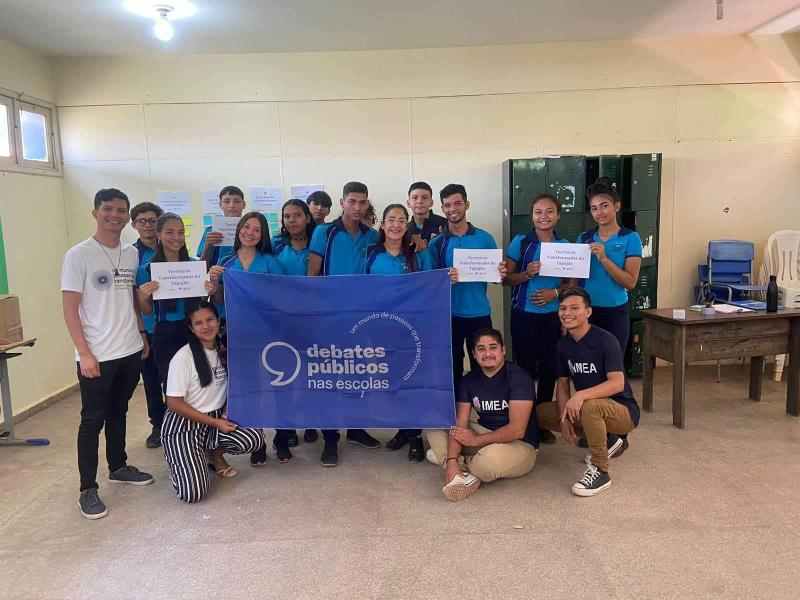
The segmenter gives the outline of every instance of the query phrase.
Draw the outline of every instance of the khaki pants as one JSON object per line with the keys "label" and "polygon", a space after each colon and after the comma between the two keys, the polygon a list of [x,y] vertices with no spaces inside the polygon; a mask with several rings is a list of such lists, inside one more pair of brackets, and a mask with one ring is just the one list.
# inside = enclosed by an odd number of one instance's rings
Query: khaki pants
{"label": "khaki pants", "polygon": [[[536,462],[537,450],[531,445],[520,440],[516,440],[508,443],[496,443],[478,448],[463,447],[464,465],[470,472],[483,482],[489,482],[503,478],[513,478],[525,475],[532,470]],[[436,430],[426,430],[423,434],[436,458],[437,463],[444,464],[447,454],[449,435],[448,431]],[[469,425],[474,432],[481,434],[491,431],[472,420]]]}
{"label": "khaki pants", "polygon": [[[628,409],[622,404],[608,398],[585,400],[580,415],[580,425],[576,429],[584,434],[591,452],[593,464],[602,470],[608,472],[609,466],[607,443],[607,433],[620,435],[630,433],[634,428]],[[561,432],[560,411],[556,401],[542,403],[536,407],[536,415],[539,428],[557,432]]]}

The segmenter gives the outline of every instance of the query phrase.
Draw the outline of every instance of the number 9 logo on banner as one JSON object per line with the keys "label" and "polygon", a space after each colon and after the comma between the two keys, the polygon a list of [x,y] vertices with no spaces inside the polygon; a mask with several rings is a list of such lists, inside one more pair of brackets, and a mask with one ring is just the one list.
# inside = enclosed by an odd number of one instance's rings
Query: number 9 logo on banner
{"label": "number 9 logo on banner", "polygon": [[[262,351],[261,356],[261,361],[265,370],[276,377],[269,382],[274,386],[285,386],[291,384],[298,376],[301,366],[301,360],[299,352],[291,345],[282,341],[275,341],[266,345]],[[267,356],[272,349],[277,347],[283,347],[289,349],[294,356],[295,360],[294,371],[288,379],[284,379],[287,371],[274,369],[269,364],[267,360]]]}

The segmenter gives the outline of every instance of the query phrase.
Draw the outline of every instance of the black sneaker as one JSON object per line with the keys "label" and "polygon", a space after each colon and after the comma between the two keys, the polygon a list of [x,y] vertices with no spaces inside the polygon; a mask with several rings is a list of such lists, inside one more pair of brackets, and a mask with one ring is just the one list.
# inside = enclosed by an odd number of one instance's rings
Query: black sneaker
{"label": "black sneaker", "polygon": [[135,466],[126,465],[114,471],[109,473],[109,481],[116,483],[121,483],[140,486],[149,485],[155,481],[151,474],[139,471]]}
{"label": "black sneaker", "polygon": [[96,488],[91,488],[81,492],[79,497],[78,504],[82,516],[90,520],[94,520],[102,518],[108,514],[108,510],[100,498]]}
{"label": "black sneaker", "polygon": [[400,449],[408,443],[409,441],[405,434],[401,431],[398,431],[398,433],[386,443],[386,448],[391,451],[395,451]]}
{"label": "black sneaker", "polygon": [[305,429],[303,437],[305,443],[312,443],[318,441],[318,433],[316,429]]}
{"label": "black sneaker", "polygon": [[288,439],[288,447],[290,448],[298,446],[299,442],[298,435],[296,430],[290,430],[290,431],[287,437]]}
{"label": "black sneaker", "polygon": [[572,486],[572,493],[577,496],[588,497],[598,494],[611,486],[611,479],[607,472],[602,471],[593,464],[590,463],[587,467],[582,478]]}
{"label": "black sneaker", "polygon": [[146,440],[146,447],[152,449],[161,447],[161,433],[160,428],[153,427],[151,433]]}
{"label": "black sneaker", "polygon": [[321,455],[321,462],[322,466],[327,467],[333,467],[337,466],[338,462],[338,445],[335,443],[326,443],[324,446],[323,451]]}
{"label": "black sneaker", "polygon": [[418,436],[415,436],[409,440],[408,461],[420,463],[425,459],[425,453],[422,438]]}
{"label": "black sneaker", "polygon": [[348,429],[346,437],[348,443],[361,446],[370,449],[381,448],[381,443],[362,429]]}
{"label": "black sneaker", "polygon": [[267,461],[267,453],[266,446],[262,446],[259,450],[257,450],[250,455],[250,462],[251,466],[256,467],[260,467],[265,465]]}
{"label": "black sneaker", "polygon": [[553,444],[556,442],[556,438],[554,434],[550,431],[545,429],[540,430],[539,441],[545,444]]}

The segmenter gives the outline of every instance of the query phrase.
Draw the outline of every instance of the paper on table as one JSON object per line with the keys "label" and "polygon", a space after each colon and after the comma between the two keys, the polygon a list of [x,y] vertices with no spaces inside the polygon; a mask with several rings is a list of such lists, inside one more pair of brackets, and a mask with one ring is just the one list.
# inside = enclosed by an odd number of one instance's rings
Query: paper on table
{"label": "paper on table", "polygon": [[728,304],[714,304],[714,309],[717,313],[726,314],[740,313],[747,312],[756,312],[751,309],[732,305]]}
{"label": "paper on table", "polygon": [[485,282],[500,283],[501,277],[498,268],[502,260],[502,249],[467,249],[455,248],[453,256],[453,265],[458,271],[458,282]]}
{"label": "paper on table", "polygon": [[235,241],[236,228],[240,220],[238,217],[227,217],[216,215],[212,217],[212,231],[223,233],[223,240],[220,246],[233,246]]}
{"label": "paper on table", "polygon": [[153,300],[160,300],[182,298],[205,297],[209,295],[205,288],[206,272],[206,261],[200,260],[196,261],[166,262],[150,263],[151,280],[159,282],[159,287],[153,295]]}
{"label": "paper on table", "polygon": [[174,213],[180,216],[191,214],[191,194],[188,192],[171,192],[161,191],[157,193],[157,204],[166,212]]}
{"label": "paper on table", "polygon": [[320,185],[295,185],[290,188],[292,198],[297,198],[306,201],[309,195],[316,191],[324,191],[324,186]]}
{"label": "paper on table", "polygon": [[579,278],[584,279],[589,277],[591,258],[591,247],[587,244],[561,243],[541,243],[540,259],[541,265],[539,275],[566,278]]}

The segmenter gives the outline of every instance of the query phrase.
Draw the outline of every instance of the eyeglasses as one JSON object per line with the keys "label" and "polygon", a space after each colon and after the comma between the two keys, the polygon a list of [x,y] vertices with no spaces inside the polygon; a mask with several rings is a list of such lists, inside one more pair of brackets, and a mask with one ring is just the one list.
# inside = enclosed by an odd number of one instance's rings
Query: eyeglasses
{"label": "eyeglasses", "polygon": [[386,219],[383,222],[388,225],[401,225],[406,224],[408,223],[407,219],[391,217]]}
{"label": "eyeglasses", "polygon": [[136,224],[143,225],[154,225],[157,223],[157,219],[153,218],[138,218],[134,221]]}

